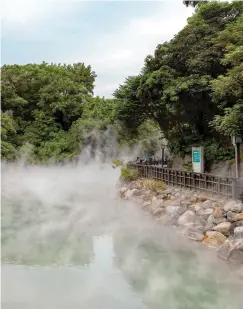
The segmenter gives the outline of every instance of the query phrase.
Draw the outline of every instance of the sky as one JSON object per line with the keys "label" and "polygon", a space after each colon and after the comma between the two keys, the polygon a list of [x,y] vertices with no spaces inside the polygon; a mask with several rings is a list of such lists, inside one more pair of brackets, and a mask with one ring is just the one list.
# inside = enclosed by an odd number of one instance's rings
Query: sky
{"label": "sky", "polygon": [[187,24],[187,18],[193,14],[193,8],[187,7],[179,0],[153,1],[92,1],[70,0],[2,0],[1,14],[2,19],[1,30],[1,64],[19,64],[48,62],[59,63],[70,63],[83,62],[87,65],[90,65],[97,75],[94,93],[101,96],[110,97],[116,88],[124,81],[126,77],[138,74],[142,67],[146,56],[153,53],[157,45],[169,40]]}

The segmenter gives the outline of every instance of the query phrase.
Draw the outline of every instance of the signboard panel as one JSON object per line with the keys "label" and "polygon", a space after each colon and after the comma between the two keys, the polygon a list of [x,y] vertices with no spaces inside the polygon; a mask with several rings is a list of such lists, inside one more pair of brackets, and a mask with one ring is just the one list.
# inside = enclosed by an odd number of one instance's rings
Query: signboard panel
{"label": "signboard panel", "polygon": [[196,163],[200,163],[200,151],[196,150],[194,150],[193,153],[193,162]]}
{"label": "signboard panel", "polygon": [[193,147],[192,150],[192,159],[193,171],[197,173],[204,173],[204,154],[203,147]]}

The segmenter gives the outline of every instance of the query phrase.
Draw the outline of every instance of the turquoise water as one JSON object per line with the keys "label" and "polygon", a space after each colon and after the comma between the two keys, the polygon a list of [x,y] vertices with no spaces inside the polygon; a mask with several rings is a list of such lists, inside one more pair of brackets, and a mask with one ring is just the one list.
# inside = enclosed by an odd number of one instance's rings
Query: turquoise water
{"label": "turquoise water", "polygon": [[[12,177],[11,171],[3,177],[2,216],[2,308],[42,308],[80,308],[85,309],[132,308],[193,309],[240,309],[243,301],[242,289],[243,283],[236,278],[224,262],[217,259],[214,252],[205,247],[186,240],[173,229],[164,227],[146,214],[141,212],[139,208],[130,202],[117,200],[114,185],[117,175],[115,171],[103,169],[97,173],[97,168],[93,170],[38,170],[23,171],[16,177]],[[105,174],[107,180],[102,182]]]}

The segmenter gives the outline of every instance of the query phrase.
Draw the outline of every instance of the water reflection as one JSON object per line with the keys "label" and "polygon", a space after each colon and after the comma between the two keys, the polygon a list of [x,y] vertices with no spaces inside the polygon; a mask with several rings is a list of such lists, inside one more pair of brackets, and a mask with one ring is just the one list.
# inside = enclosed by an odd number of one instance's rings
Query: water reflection
{"label": "water reflection", "polygon": [[93,237],[94,256],[90,264],[80,268],[68,267],[70,268],[60,267],[35,267],[15,265],[2,265],[2,275],[4,279],[2,283],[2,308],[64,308],[84,308],[90,309],[106,308],[144,308],[142,300],[131,288],[120,271],[114,267],[113,262],[114,255],[112,237],[111,235]]}

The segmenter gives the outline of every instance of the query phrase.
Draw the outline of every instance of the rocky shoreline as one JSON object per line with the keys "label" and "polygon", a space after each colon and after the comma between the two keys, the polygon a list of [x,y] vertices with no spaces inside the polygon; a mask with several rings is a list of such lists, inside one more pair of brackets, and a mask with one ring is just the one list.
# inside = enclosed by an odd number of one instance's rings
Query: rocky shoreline
{"label": "rocky shoreline", "polygon": [[204,194],[173,187],[161,188],[152,189],[145,186],[143,179],[139,179],[128,184],[124,184],[119,190],[119,194],[122,199],[132,200],[138,203],[144,211],[150,212],[156,220],[160,220],[162,224],[177,226],[181,232],[191,240],[200,242],[208,247],[216,249],[219,257],[227,261],[229,261],[240,267],[241,276],[243,276],[243,204],[239,201],[228,200],[218,197],[211,197]]}

